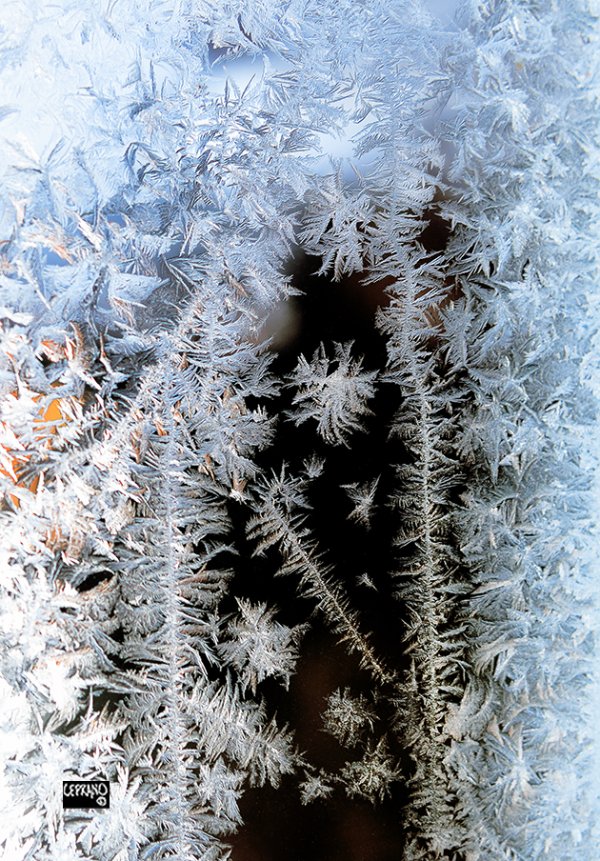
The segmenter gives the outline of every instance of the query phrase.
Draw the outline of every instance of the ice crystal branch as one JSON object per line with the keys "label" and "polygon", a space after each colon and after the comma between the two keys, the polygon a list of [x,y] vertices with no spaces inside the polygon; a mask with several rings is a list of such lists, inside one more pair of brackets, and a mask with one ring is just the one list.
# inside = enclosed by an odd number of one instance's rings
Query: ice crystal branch
{"label": "ice crystal branch", "polygon": [[332,629],[348,647],[359,655],[361,665],[370,672],[377,681],[387,683],[394,681],[394,674],[386,668],[376,654],[367,635],[361,632],[357,616],[351,608],[341,586],[330,577],[330,569],[323,562],[316,545],[304,523],[305,515],[298,510],[300,505],[305,504],[300,482],[286,477],[285,473],[262,484],[258,515],[248,522],[248,536],[257,542],[257,553],[264,552],[269,546],[279,545],[284,561],[280,574],[295,574],[304,596],[315,600],[318,608]]}
{"label": "ice crystal branch", "polygon": [[349,445],[348,439],[352,432],[361,429],[360,416],[372,414],[366,403],[375,393],[374,381],[378,372],[362,370],[362,360],[351,358],[352,342],[344,344],[334,343],[335,358],[333,362],[328,358],[323,344],[316,350],[310,362],[301,356],[288,384],[298,389],[293,398],[294,406],[289,415],[297,425],[311,419],[316,419],[318,432],[326,441],[335,445]]}

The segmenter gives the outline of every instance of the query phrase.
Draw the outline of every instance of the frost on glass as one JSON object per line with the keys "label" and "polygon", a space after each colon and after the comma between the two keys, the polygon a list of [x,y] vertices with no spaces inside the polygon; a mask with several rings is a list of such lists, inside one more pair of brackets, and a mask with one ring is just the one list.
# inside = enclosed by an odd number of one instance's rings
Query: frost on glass
{"label": "frost on glass", "polygon": [[[364,858],[479,861],[597,859],[600,755],[594,736],[599,687],[596,541],[598,189],[598,7],[593,2],[373,2],[142,2],[7,0],[0,24],[0,754],[0,847],[10,861],[268,858],[350,857],[344,834],[363,822]],[[65,779],[111,781],[109,810],[64,810],[61,793]]]}
{"label": "frost on glass", "polygon": [[310,363],[302,354],[288,384],[296,389],[290,418],[298,425],[312,418],[317,420],[317,432],[327,441],[333,444],[347,444],[352,432],[361,429],[360,416],[370,413],[367,403],[374,393],[374,380],[376,372],[362,371],[361,360],[351,358],[352,344],[334,343],[334,361],[329,359],[323,345],[315,352]]}

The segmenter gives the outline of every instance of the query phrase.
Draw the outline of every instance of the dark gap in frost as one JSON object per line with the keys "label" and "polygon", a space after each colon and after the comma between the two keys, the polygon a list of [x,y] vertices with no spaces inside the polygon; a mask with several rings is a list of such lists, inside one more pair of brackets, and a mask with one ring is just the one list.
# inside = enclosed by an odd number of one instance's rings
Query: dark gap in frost
{"label": "dark gap in frost", "polygon": [[113,579],[113,574],[105,570],[101,570],[93,573],[87,577],[76,586],[77,590],[81,593],[88,592],[103,583]]}
{"label": "dark gap in frost", "polygon": [[[394,589],[389,573],[396,565],[397,551],[393,543],[396,513],[386,504],[396,479],[391,465],[401,458],[401,446],[387,434],[390,421],[400,405],[398,387],[378,382],[375,397],[368,403],[373,414],[363,418],[364,430],[353,433],[347,446],[332,446],[321,439],[310,419],[298,427],[283,414],[291,407],[294,391],[285,387],[277,398],[261,404],[278,422],[274,443],[255,458],[266,474],[279,473],[283,463],[291,476],[298,475],[313,456],[324,460],[323,474],[312,480],[307,493],[312,506],[307,522],[327,565],[333,566],[330,577],[342,586],[358,616],[359,625],[388,667],[401,675],[407,660],[402,653],[402,606],[393,596]],[[374,688],[370,674],[359,668],[359,655],[347,651],[314,608],[314,600],[298,597],[297,576],[274,576],[282,561],[276,548],[269,550],[265,557],[254,557],[244,531],[249,512],[232,500],[230,510],[239,556],[231,561],[235,573],[230,594],[278,607],[277,620],[285,625],[311,623],[302,641],[296,671],[287,690],[275,680],[266,680],[258,688],[267,701],[268,711],[293,730],[296,744],[313,766],[335,773],[344,763],[362,758],[362,747],[346,748],[325,731],[322,718],[329,695],[348,687],[352,696],[364,695],[369,702]],[[400,811],[407,799],[403,780],[392,783],[390,796],[375,808],[362,799],[348,798],[340,787],[330,797],[299,808],[298,781],[287,776],[276,795],[272,788],[247,789],[239,805],[246,826],[232,840],[234,860],[289,858],[331,861],[351,858],[382,861],[395,857],[402,842]],[[383,371],[387,359],[386,343],[376,326],[376,311],[389,302],[385,281],[365,286],[359,272],[335,282],[325,275],[316,275],[322,260],[299,254],[292,269],[292,285],[304,294],[291,300],[293,323],[286,338],[280,339],[271,370],[281,380],[293,371],[301,354],[309,360],[322,342],[328,355],[333,357],[333,342],[353,341],[352,358],[362,357],[363,369]],[[342,485],[370,481],[379,477],[371,529],[347,518],[354,507]],[[394,718],[381,699],[373,739],[381,738]],[[405,775],[410,769],[406,752],[400,749],[397,737],[390,733],[390,752]],[[359,580],[365,573],[372,580],[372,588]],[[234,597],[226,598],[233,612],[236,608]],[[254,408],[260,403],[252,399],[247,405]],[[271,815],[275,803],[278,815]]]}
{"label": "dark gap in frost", "polygon": [[233,849],[232,858],[236,861],[332,861],[396,861],[402,852],[403,840],[398,813],[400,802],[393,796],[375,807],[361,799],[348,800],[336,794],[324,803],[315,802],[305,807],[299,807],[297,790],[292,777],[286,777],[279,788],[266,787],[246,790],[240,804],[245,825],[229,842]]}
{"label": "dark gap in frost", "polygon": [[448,244],[451,234],[451,224],[435,209],[430,209],[425,211],[423,218],[428,222],[426,226],[419,237],[419,241],[426,251],[430,253],[438,253],[444,251]]}

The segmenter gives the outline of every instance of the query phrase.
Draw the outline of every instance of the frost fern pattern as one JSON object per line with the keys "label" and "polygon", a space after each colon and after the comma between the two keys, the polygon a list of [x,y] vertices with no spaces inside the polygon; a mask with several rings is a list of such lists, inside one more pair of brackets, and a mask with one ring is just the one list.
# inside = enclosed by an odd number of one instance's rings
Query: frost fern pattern
{"label": "frost fern pattern", "polygon": [[[599,686],[596,514],[598,199],[597,63],[600,22],[594,3],[480,0],[361,2],[111,2],[14,0],[0,37],[1,149],[0,242],[1,723],[0,847],[10,861],[222,861],[241,858],[258,799],[280,798],[278,815],[299,844],[260,846],[261,857],[328,857],[333,837],[308,850],[290,822],[336,821],[339,810],[356,821],[385,823],[385,838],[371,840],[379,861],[597,861],[600,752],[593,733]],[[106,811],[62,809],[62,780],[110,780],[112,802]]]}

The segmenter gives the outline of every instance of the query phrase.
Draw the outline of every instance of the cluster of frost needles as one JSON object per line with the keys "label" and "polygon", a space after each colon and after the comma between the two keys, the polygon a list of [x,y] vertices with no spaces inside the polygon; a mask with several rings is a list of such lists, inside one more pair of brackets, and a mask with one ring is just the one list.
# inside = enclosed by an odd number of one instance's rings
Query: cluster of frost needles
{"label": "cluster of frost needles", "polygon": [[[600,758],[595,740],[599,683],[596,518],[598,254],[600,6],[593,0],[463,0],[446,4],[414,0],[5,0],[0,29],[0,853],[8,861],[243,861],[235,841],[243,831],[246,794],[284,792],[287,805],[383,809],[398,826],[393,858],[410,861],[598,861]],[[314,263],[320,285],[341,285],[372,309],[370,353],[359,333],[334,326],[346,312],[343,289],[317,340],[302,336],[277,349],[273,320],[305,294],[290,265],[302,255]],[[340,659],[339,679],[319,694],[320,726],[336,756],[325,760],[300,741],[305,717],[285,704],[299,675],[310,686],[310,642],[316,631]],[[110,781],[109,809],[63,809],[62,784],[65,779]],[[372,548],[354,563],[343,544]],[[435,223],[445,234],[436,245],[428,238]],[[307,855],[288,847],[283,856],[304,861]]]}

